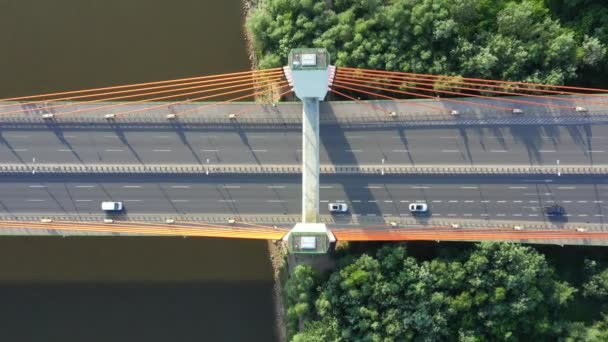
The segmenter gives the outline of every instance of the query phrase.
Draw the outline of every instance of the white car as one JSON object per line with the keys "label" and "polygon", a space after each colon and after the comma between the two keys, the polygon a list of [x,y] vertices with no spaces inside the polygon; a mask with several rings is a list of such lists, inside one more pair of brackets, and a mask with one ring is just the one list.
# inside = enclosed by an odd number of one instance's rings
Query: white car
{"label": "white car", "polygon": [[428,205],[425,203],[411,203],[409,206],[409,208],[410,212],[415,213],[423,213],[427,212],[428,208]]}
{"label": "white car", "polygon": [[348,211],[348,208],[347,204],[343,203],[329,203],[328,206],[330,213],[344,213]]}
{"label": "white car", "polygon": [[123,210],[123,203],[121,202],[114,202],[109,201],[105,202],[102,202],[101,207],[102,210],[105,211],[119,211]]}

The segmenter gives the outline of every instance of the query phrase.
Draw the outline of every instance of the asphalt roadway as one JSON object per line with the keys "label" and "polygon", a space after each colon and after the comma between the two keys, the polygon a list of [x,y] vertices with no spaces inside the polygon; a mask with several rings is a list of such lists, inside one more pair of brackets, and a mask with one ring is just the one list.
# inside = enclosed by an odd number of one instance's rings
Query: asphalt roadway
{"label": "asphalt roadway", "polygon": [[[23,128],[0,126],[0,163],[35,163],[154,164],[275,164],[293,165],[301,163],[301,127],[280,126],[263,128],[237,126],[213,127],[163,124],[155,128],[114,125],[103,128],[89,128],[51,124]],[[403,127],[381,128],[347,128],[337,125],[321,125],[322,148],[319,155],[322,164],[348,165],[385,163],[393,165],[436,165],[441,166],[470,165],[555,165],[559,162],[563,165],[608,165],[608,124],[589,125],[526,125],[407,128]]]}
{"label": "asphalt roadway", "polygon": [[[35,214],[62,215],[100,215],[100,203],[105,200],[123,201],[128,214],[149,215],[156,214],[179,215],[224,214],[230,215],[265,214],[280,216],[299,214],[301,209],[301,176],[249,175],[225,176],[119,175],[56,175],[52,176],[30,175],[10,176],[0,176],[0,216]],[[563,206],[567,215],[560,220],[572,222],[604,223],[608,213],[608,178],[587,176],[555,176],[549,177],[529,176],[376,176],[322,176],[320,193],[322,214],[328,214],[327,202],[344,202],[350,205],[350,213],[341,216],[381,216],[410,216],[407,206],[412,202],[423,201],[429,204],[431,217],[485,220],[516,220],[550,222],[556,219],[545,215],[544,207],[555,204]]]}

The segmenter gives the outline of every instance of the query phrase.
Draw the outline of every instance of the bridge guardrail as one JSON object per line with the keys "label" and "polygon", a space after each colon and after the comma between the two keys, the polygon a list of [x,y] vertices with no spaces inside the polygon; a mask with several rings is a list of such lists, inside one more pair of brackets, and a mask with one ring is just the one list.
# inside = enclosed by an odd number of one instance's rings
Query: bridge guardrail
{"label": "bridge guardrail", "polygon": [[[123,174],[216,174],[297,174],[301,173],[301,165],[215,165],[211,166],[203,165],[114,164],[109,165],[99,164],[0,164],[0,173],[11,174],[31,173],[54,174],[118,173]],[[521,166],[499,165],[465,166],[449,166],[427,165],[412,166],[406,165],[387,165],[383,166],[375,165],[321,165],[320,170],[321,174],[384,175],[411,174],[448,174],[461,175],[470,174],[503,175],[510,174],[559,175],[597,175],[608,174],[608,165],[582,166],[571,165],[553,166]]]}

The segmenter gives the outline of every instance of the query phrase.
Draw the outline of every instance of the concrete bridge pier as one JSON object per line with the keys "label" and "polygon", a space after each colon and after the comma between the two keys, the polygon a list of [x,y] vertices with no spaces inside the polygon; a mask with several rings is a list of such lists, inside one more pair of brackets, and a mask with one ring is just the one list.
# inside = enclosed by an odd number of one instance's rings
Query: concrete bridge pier
{"label": "concrete bridge pier", "polygon": [[320,171],[319,150],[320,146],[319,137],[319,100],[316,98],[307,97],[302,99],[303,103],[302,149],[302,159],[303,163],[302,174],[302,223],[319,223],[319,181]]}
{"label": "concrete bridge pier", "polygon": [[325,98],[335,72],[335,68],[329,65],[330,58],[326,49],[293,49],[289,55],[289,65],[283,68],[289,84],[294,88],[296,96],[303,102],[302,133],[302,157],[303,161],[302,176],[302,222],[297,224],[284,238],[288,245],[288,249],[291,253],[308,254],[325,254],[335,238],[324,223],[320,223],[319,204],[319,182],[320,170],[319,151],[320,147],[319,126],[319,102]]}

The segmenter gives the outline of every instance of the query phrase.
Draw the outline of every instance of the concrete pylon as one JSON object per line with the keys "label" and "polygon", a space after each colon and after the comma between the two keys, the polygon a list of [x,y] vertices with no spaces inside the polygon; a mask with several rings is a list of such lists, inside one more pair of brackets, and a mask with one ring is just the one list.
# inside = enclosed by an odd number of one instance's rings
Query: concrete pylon
{"label": "concrete pylon", "polygon": [[303,162],[302,175],[302,223],[319,223],[319,180],[320,172],[319,151],[320,147],[319,134],[319,100],[316,98],[307,97],[302,99],[303,103],[302,149],[302,158]]}
{"label": "concrete pylon", "polygon": [[302,135],[302,220],[285,238],[289,245],[289,250],[293,253],[325,253],[331,242],[335,241],[335,237],[327,229],[325,224],[320,223],[319,204],[319,186],[320,166],[319,153],[320,147],[319,116],[320,102],[325,98],[336,69],[329,65],[330,57],[326,49],[295,49],[290,52],[288,66],[284,67],[284,71],[289,83],[294,89],[296,96],[303,102]]}

